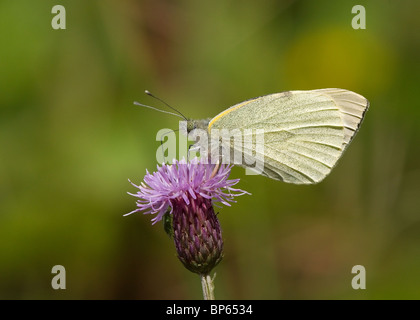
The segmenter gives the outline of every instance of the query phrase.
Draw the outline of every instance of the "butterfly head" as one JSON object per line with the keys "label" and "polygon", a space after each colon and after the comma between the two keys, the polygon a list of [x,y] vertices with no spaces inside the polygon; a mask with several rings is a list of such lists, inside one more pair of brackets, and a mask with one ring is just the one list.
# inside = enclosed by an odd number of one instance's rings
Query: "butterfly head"
{"label": "butterfly head", "polygon": [[195,129],[201,129],[206,130],[208,129],[208,125],[210,121],[210,119],[194,120],[189,119],[188,121],[187,119],[187,133],[189,133]]}

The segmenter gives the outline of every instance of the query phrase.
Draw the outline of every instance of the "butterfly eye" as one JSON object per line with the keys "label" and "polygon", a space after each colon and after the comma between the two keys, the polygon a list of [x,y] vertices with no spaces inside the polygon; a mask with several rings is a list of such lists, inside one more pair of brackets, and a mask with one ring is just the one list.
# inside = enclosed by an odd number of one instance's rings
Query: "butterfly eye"
{"label": "butterfly eye", "polygon": [[193,120],[188,120],[187,123],[187,131],[188,133],[195,129],[196,125],[195,127],[195,124]]}

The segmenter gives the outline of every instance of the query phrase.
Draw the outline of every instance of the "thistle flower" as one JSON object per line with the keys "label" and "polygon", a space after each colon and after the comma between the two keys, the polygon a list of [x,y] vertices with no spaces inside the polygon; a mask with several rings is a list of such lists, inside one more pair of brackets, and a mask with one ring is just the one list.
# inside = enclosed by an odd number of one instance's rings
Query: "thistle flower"
{"label": "thistle flower", "polygon": [[138,212],[157,215],[152,219],[153,224],[158,223],[167,212],[172,216],[172,226],[173,236],[178,257],[187,269],[201,275],[207,275],[222,260],[223,250],[223,243],[220,225],[213,208],[213,202],[219,202],[230,207],[230,202],[235,202],[234,197],[248,193],[247,192],[233,187],[240,179],[228,179],[231,167],[224,165],[217,166],[201,162],[198,158],[194,158],[190,162],[174,160],[172,164],[163,164],[157,167],[157,171],[151,174],[147,171],[143,182],[139,185],[131,184],[139,189],[136,194],[128,193],[137,198],[136,204],[138,208],[127,214]]}

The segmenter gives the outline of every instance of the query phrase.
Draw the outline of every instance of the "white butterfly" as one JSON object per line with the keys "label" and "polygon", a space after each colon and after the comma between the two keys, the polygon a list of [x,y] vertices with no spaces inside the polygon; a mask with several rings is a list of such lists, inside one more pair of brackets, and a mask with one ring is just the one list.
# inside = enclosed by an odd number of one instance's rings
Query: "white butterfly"
{"label": "white butterfly", "polygon": [[[223,147],[229,149],[233,152],[242,152],[245,159],[260,158],[264,160],[261,174],[270,178],[296,184],[311,184],[320,182],[329,174],[357,132],[369,105],[368,100],[359,94],[343,89],[321,89],[308,91],[289,91],[262,96],[239,103],[220,113],[212,119],[202,120],[187,120],[187,132],[197,129],[203,129],[210,133],[215,129],[222,130],[240,130],[244,139],[251,138],[252,130],[259,129],[264,130],[263,148],[258,148],[258,144],[254,139],[250,148],[243,148],[229,140],[223,142]],[[249,162],[242,161],[239,165],[247,168]]]}

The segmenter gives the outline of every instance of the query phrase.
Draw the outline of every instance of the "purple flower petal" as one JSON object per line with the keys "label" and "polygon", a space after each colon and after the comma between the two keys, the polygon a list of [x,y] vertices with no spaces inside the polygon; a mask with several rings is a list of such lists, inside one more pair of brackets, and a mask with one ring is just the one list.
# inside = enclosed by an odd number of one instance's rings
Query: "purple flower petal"
{"label": "purple flower petal", "polygon": [[235,202],[234,197],[250,193],[243,190],[231,187],[238,183],[239,179],[228,180],[228,177],[232,166],[221,165],[216,173],[213,173],[215,165],[200,162],[197,157],[188,162],[184,159],[180,160],[173,160],[172,164],[162,164],[162,166],[157,166],[157,172],[149,173],[146,169],[146,174],[141,184],[137,185],[128,180],[134,187],[138,189],[137,193],[127,193],[138,198],[136,203],[138,208],[125,215],[127,215],[137,212],[142,212],[145,214],[157,214],[152,220],[153,224],[161,220],[166,211],[170,208],[172,214],[173,205],[171,200],[181,199],[189,206],[189,195],[195,200],[198,194],[204,198],[219,202],[225,205],[230,206],[229,202]]}

